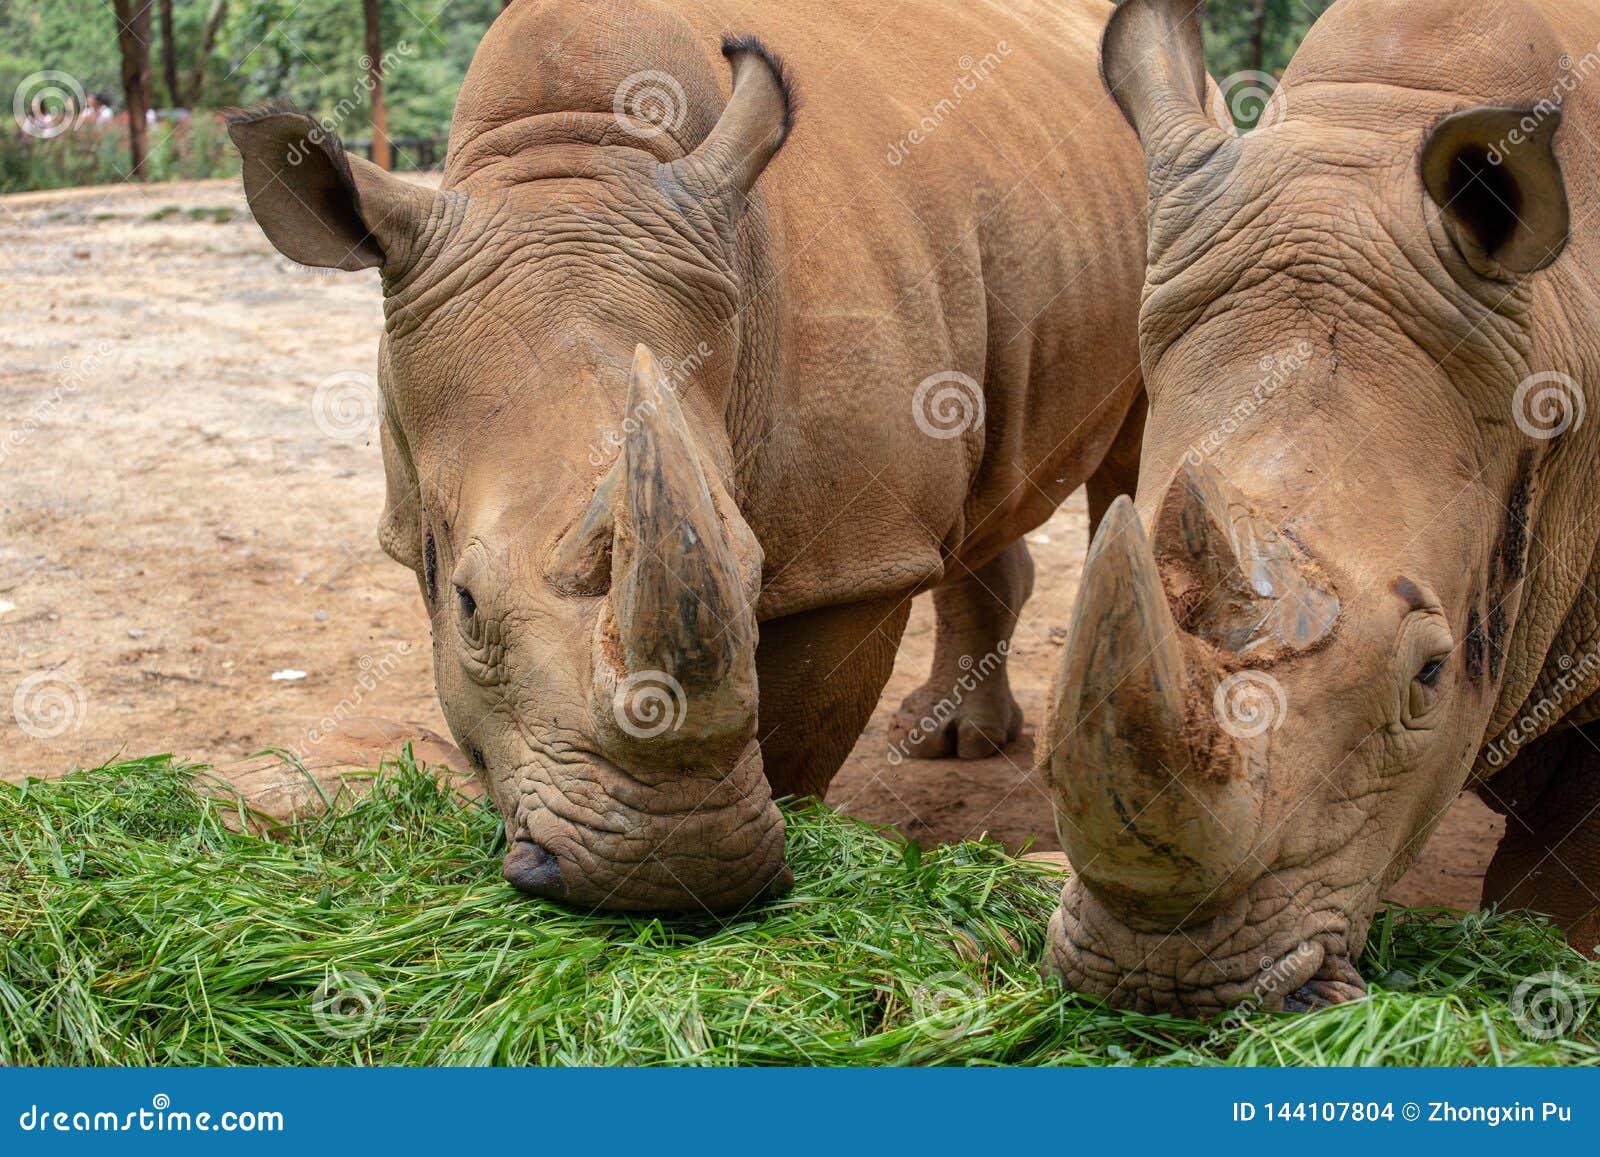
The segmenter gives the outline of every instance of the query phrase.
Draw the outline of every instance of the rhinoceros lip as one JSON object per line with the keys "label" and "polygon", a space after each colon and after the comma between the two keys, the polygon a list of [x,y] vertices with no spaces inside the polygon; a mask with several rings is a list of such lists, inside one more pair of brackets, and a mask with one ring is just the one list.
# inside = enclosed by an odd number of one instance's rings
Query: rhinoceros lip
{"label": "rhinoceros lip", "polygon": [[[1078,991],[1105,999],[1114,1006],[1208,1019],[1223,1014],[1238,1015],[1241,1009],[1307,1011],[1359,995],[1360,983],[1344,947],[1349,933],[1343,915],[1331,926],[1332,911],[1322,911],[1316,930],[1300,938],[1291,919],[1298,906],[1284,904],[1282,919],[1252,920],[1257,904],[1251,890],[1202,925],[1169,932],[1132,929],[1076,878],[1063,889],[1062,902],[1051,918],[1048,969]],[[1167,945],[1225,945],[1254,925],[1270,949],[1231,949],[1217,961],[1202,949],[1205,968],[1180,962],[1181,951],[1162,953]],[[1322,992],[1322,985],[1347,985]]]}
{"label": "rhinoceros lip", "polygon": [[524,838],[513,841],[503,861],[502,876],[514,887],[527,894],[558,901],[566,899],[567,888],[555,857],[534,841]]}
{"label": "rhinoceros lip", "polygon": [[[558,762],[536,757],[523,772],[508,829],[518,840],[539,846],[553,861],[562,881],[560,901],[574,910],[725,911],[777,899],[789,890],[794,879],[784,857],[783,818],[767,791],[742,791],[725,776],[713,782],[688,776],[654,783],[641,779],[624,766],[594,751],[567,749]],[[714,855],[718,841],[737,840],[736,833],[753,829],[759,828],[747,852],[734,856]],[[575,791],[563,786],[563,775],[584,785]],[[694,870],[697,855],[704,859],[705,873]],[[711,799],[718,790],[729,791],[728,799]]]}

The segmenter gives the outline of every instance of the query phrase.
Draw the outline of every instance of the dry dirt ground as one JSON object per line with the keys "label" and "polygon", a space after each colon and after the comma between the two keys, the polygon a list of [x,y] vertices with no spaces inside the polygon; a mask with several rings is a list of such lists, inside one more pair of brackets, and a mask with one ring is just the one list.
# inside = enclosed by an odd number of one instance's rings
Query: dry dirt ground
{"label": "dry dirt ground", "polygon": [[[0,258],[7,298],[0,333],[0,776],[48,774],[117,757],[169,752],[231,770],[260,748],[303,746],[332,712],[399,721],[403,732],[446,731],[433,696],[426,622],[413,576],[380,552],[374,537],[383,492],[379,450],[360,411],[314,415],[313,396],[372,373],[382,314],[376,276],[307,272],[276,256],[249,218],[234,183],[201,182],[0,197]],[[1032,538],[1040,582],[1015,639],[1013,683],[1031,726],[1003,756],[979,762],[888,762],[886,728],[890,712],[923,677],[934,640],[931,607],[919,598],[892,681],[828,799],[837,807],[927,842],[987,834],[1041,851],[1057,849],[1047,799],[1030,772],[1033,735],[1067,623],[1087,536],[1081,494]],[[1472,907],[1498,822],[1474,800],[1462,800],[1396,897]]]}

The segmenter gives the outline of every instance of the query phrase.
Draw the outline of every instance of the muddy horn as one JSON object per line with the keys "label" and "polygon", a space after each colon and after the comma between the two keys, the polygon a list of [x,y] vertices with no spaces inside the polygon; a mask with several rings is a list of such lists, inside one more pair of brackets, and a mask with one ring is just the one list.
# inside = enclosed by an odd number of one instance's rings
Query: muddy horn
{"label": "muddy horn", "polygon": [[1040,763],[1052,789],[1059,838],[1083,881],[1125,918],[1169,927],[1203,917],[1229,899],[1228,880],[1251,852],[1261,813],[1260,753],[1253,742],[1225,731],[1212,707],[1218,672],[1203,646],[1179,627],[1164,591],[1149,542],[1131,500],[1123,496],[1106,513],[1090,547],[1065,654],[1053,690],[1047,749]]}
{"label": "muddy horn", "polygon": [[1214,468],[1204,463],[1185,462],[1163,501],[1157,517],[1158,541],[1175,544],[1168,575],[1174,597],[1185,607],[1184,626],[1224,651],[1270,658],[1315,647],[1331,634],[1340,617],[1340,604],[1330,582],[1301,547]]}
{"label": "muddy horn", "polygon": [[613,477],[597,496],[612,502],[611,584],[595,630],[594,712],[600,731],[619,745],[675,751],[679,746],[742,749],[754,733],[757,698],[755,668],[756,629],[754,607],[759,581],[761,550],[714,472],[709,477],[671,384],[663,377],[649,348],[639,345],[631,371],[627,415],[628,433]]}

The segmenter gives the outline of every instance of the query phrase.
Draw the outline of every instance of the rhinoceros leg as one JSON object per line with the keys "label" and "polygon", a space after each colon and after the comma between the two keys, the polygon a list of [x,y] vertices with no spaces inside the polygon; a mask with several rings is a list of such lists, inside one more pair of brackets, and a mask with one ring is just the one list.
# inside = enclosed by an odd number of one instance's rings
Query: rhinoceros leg
{"label": "rhinoceros leg", "polygon": [[760,695],[758,730],[764,769],[774,796],[803,795],[822,797],[865,727],[888,680],[909,612],[910,594],[855,604],[824,608],[761,623],[756,657]]}
{"label": "rhinoceros leg", "polygon": [[1505,771],[1477,789],[1486,802],[1506,815],[1506,832],[1486,874],[1483,899],[1505,908],[1526,908],[1549,915],[1566,933],[1570,944],[1589,955],[1600,956],[1600,754],[1590,737],[1572,731],[1537,744]]}
{"label": "rhinoceros leg", "polygon": [[1034,566],[1021,539],[976,571],[962,570],[935,589],[936,637],[931,677],[905,700],[890,725],[889,739],[893,749],[910,758],[934,759],[952,756],[970,760],[993,755],[1021,734],[1023,715],[1009,688],[1006,653],[1022,607],[1033,588]]}

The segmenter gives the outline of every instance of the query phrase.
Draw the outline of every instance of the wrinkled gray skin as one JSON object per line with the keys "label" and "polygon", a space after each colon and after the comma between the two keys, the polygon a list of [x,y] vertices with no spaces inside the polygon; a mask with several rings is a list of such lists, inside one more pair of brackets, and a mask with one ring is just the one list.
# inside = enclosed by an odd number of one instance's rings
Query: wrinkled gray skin
{"label": "wrinkled gray skin", "polygon": [[1149,264],[1139,332],[1151,407],[1136,502],[1115,504],[1095,539],[1059,680],[1044,767],[1054,786],[1059,831],[1077,872],[1050,927],[1052,964],[1070,985],[1128,1007],[1209,1015],[1244,999],[1272,1008],[1344,1001],[1365,992],[1355,966],[1379,897],[1406,869],[1459,791],[1472,785],[1511,816],[1487,894],[1552,913],[1585,951],[1600,941],[1600,768],[1581,729],[1593,720],[1600,624],[1595,566],[1597,307],[1596,139],[1600,139],[1600,88],[1578,82],[1559,111],[1545,105],[1567,68],[1600,44],[1600,4],[1575,0],[1339,0],[1297,52],[1263,126],[1239,138],[1213,123],[1193,0],[1127,0],[1107,31],[1103,71],[1146,150],[1149,179]]}
{"label": "wrinkled gray skin", "polygon": [[[735,0],[516,0],[484,37],[457,102],[446,171],[437,196],[348,157],[307,118],[283,108],[242,114],[233,122],[252,210],[275,246],[302,263],[382,271],[386,322],[380,362],[389,499],[381,534],[386,551],[415,571],[433,623],[437,687],[448,723],[506,818],[506,878],[525,891],[587,908],[736,910],[787,882],[778,794],[822,794],[877,704],[915,593],[936,588],[940,623],[935,671],[908,714],[957,698],[915,753],[982,755],[1016,735],[1021,723],[998,659],[1032,579],[1021,537],[1087,480],[1096,511],[1132,483],[1142,396],[1135,329],[1142,264],[1143,167],[1137,141],[1098,82],[1098,41],[1112,7],[1102,0],[988,3]],[[870,67],[840,58],[840,44],[872,45]],[[781,54],[804,98],[799,108],[774,55]],[[970,666],[986,678],[957,692]]]}

